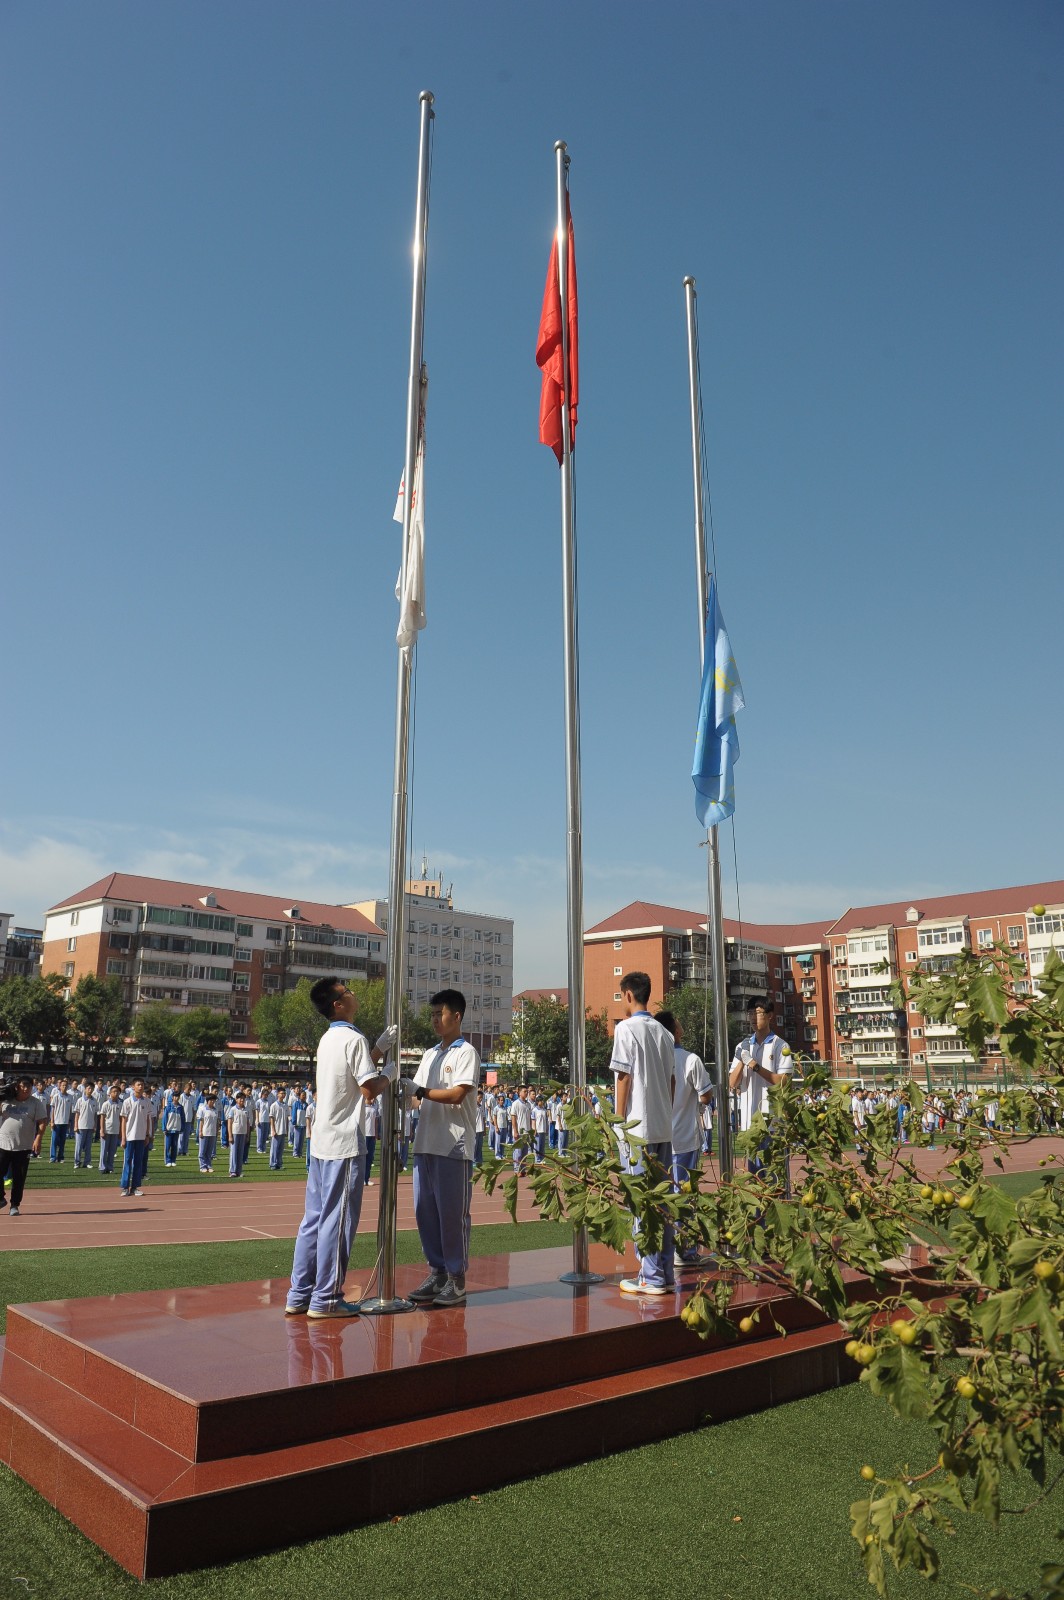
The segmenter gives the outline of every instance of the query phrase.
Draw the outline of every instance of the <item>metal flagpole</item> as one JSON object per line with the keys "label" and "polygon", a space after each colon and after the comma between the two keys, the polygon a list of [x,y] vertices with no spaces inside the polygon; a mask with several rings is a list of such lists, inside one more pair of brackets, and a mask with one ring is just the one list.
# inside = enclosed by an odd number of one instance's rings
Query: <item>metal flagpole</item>
{"label": "metal flagpole", "polygon": [[[399,1029],[393,1048],[395,1075],[383,1097],[382,1155],[378,1229],[377,1294],[361,1301],[362,1312],[381,1314],[410,1310],[413,1302],[395,1295],[395,1273],[398,1155],[403,1113],[400,1079],[403,978],[406,962],[406,856],[408,809],[408,775],[411,737],[410,712],[413,644],[399,645],[398,658],[392,819],[391,823],[387,979],[387,1020]],[[423,417],[425,376],[423,350],[431,128],[434,117],[432,92],[420,94],[420,140],[414,242],[413,296],[404,471],[403,540],[399,604],[405,603],[407,571],[415,509],[415,467]]]}
{"label": "metal flagpole", "polygon": [[[566,762],[569,1045],[570,1076],[574,1105],[583,1099],[586,1083],[585,1015],[583,948],[582,847],[576,534],[574,510],[569,345],[569,237],[568,172],[570,161],[564,140],[555,143],[557,190],[557,230],[556,241],[561,319],[563,390],[561,413],[562,437],[561,486]],[[586,1284],[602,1281],[602,1275],[590,1271],[587,1227],[580,1227],[574,1234],[572,1271],[562,1276],[565,1283]]]}
{"label": "metal flagpole", "polygon": [[[707,829],[707,861],[709,916],[709,951],[714,1017],[714,1033],[718,1094],[718,1143],[720,1172],[723,1180],[733,1176],[733,1147],[728,1069],[729,1059],[720,862],[717,825]],[[700,671],[704,671],[708,584],[705,531],[696,295],[695,279],[689,276],[684,279],[687,316],[696,552]]]}

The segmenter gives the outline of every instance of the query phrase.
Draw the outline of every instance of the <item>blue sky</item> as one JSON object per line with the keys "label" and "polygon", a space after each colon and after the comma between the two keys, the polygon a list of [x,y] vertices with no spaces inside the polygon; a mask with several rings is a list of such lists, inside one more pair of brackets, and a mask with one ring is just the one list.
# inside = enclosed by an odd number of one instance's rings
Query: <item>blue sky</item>
{"label": "blue sky", "polygon": [[[541,7],[182,2],[8,0],[0,15],[2,393],[0,397],[0,632],[6,653],[0,906],[24,921],[107,870],[139,871],[342,901],[385,891],[394,715],[397,529],[391,520],[403,446],[419,90],[437,95],[428,283],[427,628],[419,647],[413,837],[464,907],[514,916],[517,987],[565,981],[565,830],[558,468],[536,437],[535,335],[553,218],[553,140],[569,141],[581,303],[582,400],[577,460],[587,923],[636,898],[704,904],[704,860],[689,774],[698,680],[682,277],[698,278],[704,406],[722,602],[745,687],[735,838],[742,912],[755,920],[805,920],[860,902],[1059,877],[1062,353],[1064,10],[1054,3],[571,4],[548,37]],[[723,831],[727,909],[736,909],[731,838]]]}

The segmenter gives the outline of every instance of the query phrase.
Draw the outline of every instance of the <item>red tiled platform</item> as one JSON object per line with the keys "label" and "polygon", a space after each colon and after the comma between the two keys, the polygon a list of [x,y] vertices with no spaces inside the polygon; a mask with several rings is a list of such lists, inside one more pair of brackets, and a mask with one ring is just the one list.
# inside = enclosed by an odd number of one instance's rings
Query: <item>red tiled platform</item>
{"label": "red tiled platform", "polygon": [[[471,1263],[466,1307],[330,1323],[283,1317],[285,1280],[44,1303],[10,1308],[6,1346],[0,1341],[0,1457],[127,1570],[145,1579],[208,1565],[463,1495],[682,1430],[709,1416],[721,1420],[835,1386],[853,1375],[840,1353],[845,1334],[791,1300],[772,1304],[789,1337],[776,1336],[769,1318],[738,1344],[701,1343],[679,1323],[683,1295],[643,1300],[619,1294],[618,1256],[593,1247],[592,1264],[608,1281],[583,1290],[557,1282],[572,1262],[567,1249],[478,1258]],[[740,1318],[762,1296],[743,1285],[734,1314]],[[398,1268],[397,1292],[412,1288],[423,1268]]]}

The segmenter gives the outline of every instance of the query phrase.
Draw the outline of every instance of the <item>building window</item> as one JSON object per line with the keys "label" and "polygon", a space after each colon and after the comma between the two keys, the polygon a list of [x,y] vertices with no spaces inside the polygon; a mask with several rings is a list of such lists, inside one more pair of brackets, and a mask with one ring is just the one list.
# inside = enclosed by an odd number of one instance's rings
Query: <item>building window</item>
{"label": "building window", "polygon": [[993,931],[990,929],[979,929],[977,935],[978,946],[984,948],[993,945]]}
{"label": "building window", "polygon": [[75,963],[69,962],[64,964],[63,972],[64,977],[69,978],[74,977],[75,967]]}
{"label": "building window", "polygon": [[917,956],[917,951],[906,951],[905,958],[908,963],[915,963]]}
{"label": "building window", "polygon": [[806,1037],[808,1042],[813,1043],[818,1042],[818,1030],[816,1026],[806,1027]]}
{"label": "building window", "polygon": [[615,966],[613,970],[613,976],[622,976],[622,966]]}
{"label": "building window", "polygon": [[247,1036],[247,1024],[242,1021],[234,1021],[231,1026],[231,1033],[233,1038],[243,1038]]}
{"label": "building window", "polygon": [[79,921],[79,916],[80,914],[78,910],[75,910],[70,912],[70,924],[72,927],[77,925]]}
{"label": "building window", "polygon": [[279,989],[280,980],[276,975],[268,974],[263,977],[263,990],[267,993],[276,993]]}
{"label": "building window", "polygon": [[1007,930],[1007,935],[1010,942],[1017,943],[1022,942],[1023,936],[1023,930],[1021,926],[1009,926]]}
{"label": "building window", "polygon": [[924,1031],[922,1027],[913,1027],[911,1030],[911,1037],[914,1038],[923,1038]]}
{"label": "building window", "polygon": [[615,992],[614,997],[614,1002],[619,1002],[622,1000],[622,996],[621,992]]}
{"label": "building window", "polygon": [[77,947],[77,936],[73,936],[67,939],[67,950],[72,953],[76,951]]}
{"label": "building window", "polygon": [[614,950],[620,950],[623,946],[623,941],[619,940],[615,940],[613,946]]}
{"label": "building window", "polygon": [[238,922],[236,929],[237,937],[252,939],[254,935],[254,928],[253,924],[244,922]]}
{"label": "building window", "polygon": [[283,929],[268,927],[266,931],[266,936],[268,940],[275,942],[280,942],[283,937]]}
{"label": "building window", "polygon": [[247,992],[250,988],[250,974],[246,972],[238,972],[234,974],[234,989],[237,991]]}
{"label": "building window", "polygon": [[128,965],[127,961],[112,958],[107,960],[106,965],[106,975],[124,976],[127,973]]}
{"label": "building window", "polygon": [[234,954],[237,961],[251,962],[252,957],[252,953],[250,949],[242,948],[237,948]]}
{"label": "building window", "polygon": [[113,921],[118,922],[131,922],[133,918],[133,913],[130,908],[116,907],[113,910]]}

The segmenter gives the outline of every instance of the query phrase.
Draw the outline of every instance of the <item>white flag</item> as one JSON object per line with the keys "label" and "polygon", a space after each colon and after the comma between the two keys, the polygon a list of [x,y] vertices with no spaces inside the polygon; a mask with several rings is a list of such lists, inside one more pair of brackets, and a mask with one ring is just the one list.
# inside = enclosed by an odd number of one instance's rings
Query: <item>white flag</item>
{"label": "white flag", "polygon": [[[410,535],[406,556],[406,585],[403,593],[402,568],[396,583],[396,596],[400,603],[400,616],[396,639],[399,646],[410,646],[415,642],[417,633],[426,625],[424,582],[424,436],[419,438],[415,464]],[[401,480],[393,519],[403,524],[405,520],[405,474]]]}

